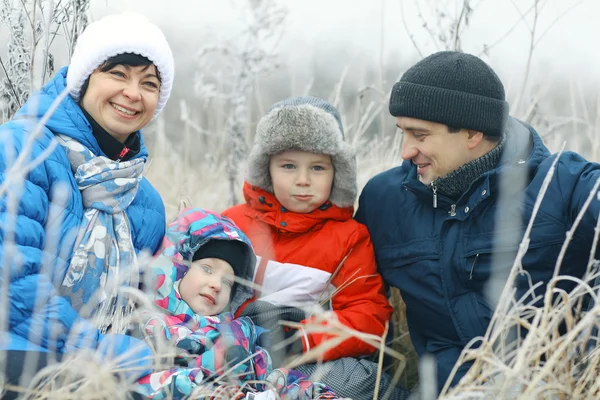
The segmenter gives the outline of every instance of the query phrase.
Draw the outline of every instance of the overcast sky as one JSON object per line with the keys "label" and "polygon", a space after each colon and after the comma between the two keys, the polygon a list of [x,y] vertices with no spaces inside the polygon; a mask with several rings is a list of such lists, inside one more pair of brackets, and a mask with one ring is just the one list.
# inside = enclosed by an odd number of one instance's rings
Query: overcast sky
{"label": "overcast sky", "polygon": [[[293,57],[309,54],[316,48],[338,46],[344,49],[349,61],[370,58],[378,63],[382,53],[385,62],[390,62],[390,57],[414,58],[418,56],[408,37],[405,22],[425,55],[437,50],[423,27],[415,6],[417,0],[289,0],[281,2],[290,9],[282,48]],[[600,52],[597,47],[600,36],[600,24],[596,23],[600,10],[600,0],[541,0],[545,4],[537,23],[538,37],[559,16],[572,6],[576,5],[548,31],[536,47],[534,65],[543,67],[542,71],[580,76],[588,74],[596,80],[600,67]],[[239,24],[241,19],[240,6],[246,0],[93,0],[92,19],[116,10],[134,10],[144,14],[167,30],[170,41],[189,43],[190,51],[202,45],[200,41],[206,31],[225,36]],[[471,0],[477,6],[463,36],[463,50],[478,54],[485,44],[491,44],[507,32],[520,17],[516,5],[524,12],[533,4],[533,0]],[[512,72],[523,70],[529,49],[530,34],[525,23],[520,23],[500,44],[492,49],[489,61],[500,70],[505,80],[510,80]],[[455,4],[462,4],[462,0],[418,0],[429,24],[436,28],[431,5],[452,13]],[[527,24],[533,24],[533,13],[529,14]]]}
{"label": "overcast sky", "polygon": [[[408,37],[412,36],[423,56],[440,49],[423,26],[425,20],[434,35],[449,34],[448,26],[440,26],[436,17],[436,9],[451,14],[457,13],[454,6],[463,4],[463,0],[278,0],[289,11],[278,50],[282,70],[292,74],[291,80],[287,75],[278,75],[291,81],[289,90],[278,95],[299,94],[314,77],[326,77],[326,81],[335,82],[347,67],[349,78],[359,87],[375,84],[387,91],[401,72],[421,57]],[[144,14],[163,29],[175,54],[178,78],[174,88],[176,96],[193,96],[190,85],[195,73],[200,72],[195,57],[201,46],[221,43],[226,39],[234,41],[247,16],[243,8],[253,0],[92,0],[89,14],[92,21],[110,13],[128,10]],[[600,86],[600,25],[596,21],[600,13],[600,0],[537,0],[544,5],[537,22],[537,43],[532,61],[531,80],[543,85],[553,82],[574,83],[595,94]],[[530,45],[529,27],[534,23],[531,11],[522,22],[520,15],[530,9],[535,0],[469,0],[476,7],[461,37],[463,51],[479,55],[486,44],[491,45],[510,31],[508,35],[484,57],[499,74],[507,89],[509,101],[519,94]],[[378,69],[382,62],[394,75],[381,82],[364,71]],[[68,64],[66,51],[60,48],[60,41],[56,41],[54,52],[57,67]],[[0,54],[4,58],[6,47],[6,27],[0,25]],[[331,91],[333,82],[325,88],[319,86],[315,90]],[[313,94],[325,96],[330,92]],[[421,18],[416,4],[420,5]]]}

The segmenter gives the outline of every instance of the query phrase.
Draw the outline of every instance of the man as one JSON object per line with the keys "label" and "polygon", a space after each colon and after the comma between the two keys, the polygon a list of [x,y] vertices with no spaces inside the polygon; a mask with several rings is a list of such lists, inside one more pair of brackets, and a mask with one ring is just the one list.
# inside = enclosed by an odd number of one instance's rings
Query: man
{"label": "man", "polygon": [[[387,284],[399,288],[406,304],[409,329],[414,346],[419,355],[431,354],[436,358],[438,391],[442,388],[462,350],[473,338],[485,335],[499,291],[488,284],[499,279],[502,288],[512,265],[544,179],[557,155],[551,155],[536,131],[528,125],[509,116],[503,85],[492,69],[476,56],[446,51],[433,54],[411,67],[393,87],[389,108],[404,136],[402,147],[403,164],[380,174],[370,180],[361,194],[356,219],[368,226],[374,246],[379,270]],[[543,293],[552,274],[565,234],[582,208],[600,174],[600,165],[588,162],[577,154],[568,152],[560,157],[550,185],[534,222],[529,249],[522,262],[526,274],[519,275],[515,283],[517,300],[530,288],[528,276],[535,282],[544,282],[534,293]],[[600,208],[600,201],[594,197],[569,247],[561,267],[561,273],[581,277],[585,271],[593,239],[593,231]],[[468,364],[461,366],[453,381],[454,385],[470,368]],[[568,291],[574,285],[561,283],[560,287]]]}

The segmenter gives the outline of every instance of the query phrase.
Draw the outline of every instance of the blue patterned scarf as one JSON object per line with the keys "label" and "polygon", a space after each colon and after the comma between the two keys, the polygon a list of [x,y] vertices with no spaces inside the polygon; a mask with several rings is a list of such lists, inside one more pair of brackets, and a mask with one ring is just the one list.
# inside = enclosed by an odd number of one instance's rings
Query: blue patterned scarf
{"label": "blue patterned scarf", "polygon": [[82,195],[85,210],[74,247],[72,257],[60,290],[61,295],[69,299],[73,307],[78,311],[91,311],[95,325],[104,333],[109,329],[114,332],[123,332],[127,326],[127,318],[133,310],[133,302],[124,294],[119,292],[119,287],[130,287],[137,288],[139,283],[139,271],[135,249],[132,242],[130,225],[125,210],[135,198],[144,167],[144,160],[139,158],[123,162],[117,162],[102,156],[96,156],[86,147],[76,140],[63,135],[56,135],[57,139],[66,152],[79,189]]}

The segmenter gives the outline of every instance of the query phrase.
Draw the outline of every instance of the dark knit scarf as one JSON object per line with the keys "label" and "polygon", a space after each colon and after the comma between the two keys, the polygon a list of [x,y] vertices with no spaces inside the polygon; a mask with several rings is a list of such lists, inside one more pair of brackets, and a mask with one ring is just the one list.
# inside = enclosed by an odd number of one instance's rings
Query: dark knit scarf
{"label": "dark knit scarf", "polygon": [[107,156],[109,158],[114,161],[127,161],[131,159],[141,151],[141,141],[137,132],[130,134],[125,142],[123,143],[111,136],[86,110],[81,108],[92,128],[92,132],[97,141],[100,148]]}
{"label": "dark knit scarf", "polygon": [[496,147],[489,152],[482,156],[463,165],[449,174],[434,181],[429,187],[431,189],[435,186],[437,190],[453,200],[457,200],[460,196],[468,190],[471,184],[483,174],[495,168],[500,160],[505,143],[505,137],[503,137]]}

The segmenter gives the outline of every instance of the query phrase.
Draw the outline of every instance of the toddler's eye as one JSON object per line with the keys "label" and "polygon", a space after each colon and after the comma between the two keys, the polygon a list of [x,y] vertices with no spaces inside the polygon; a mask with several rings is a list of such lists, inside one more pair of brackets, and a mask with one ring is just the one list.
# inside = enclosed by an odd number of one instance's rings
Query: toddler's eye
{"label": "toddler's eye", "polygon": [[209,266],[205,264],[201,264],[200,266],[206,273],[211,274],[212,272],[212,267]]}
{"label": "toddler's eye", "polygon": [[288,164],[290,163],[282,165],[282,168],[287,169],[293,169],[296,167],[292,164]]}
{"label": "toddler's eye", "polygon": [[234,283],[231,279],[223,279],[223,284],[227,285],[231,287],[233,287]]}

